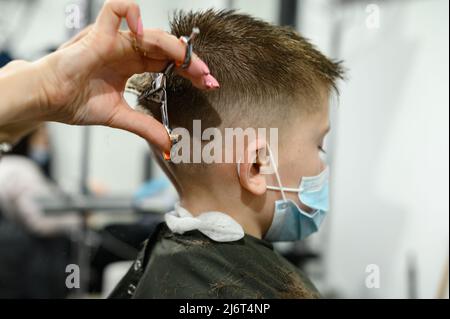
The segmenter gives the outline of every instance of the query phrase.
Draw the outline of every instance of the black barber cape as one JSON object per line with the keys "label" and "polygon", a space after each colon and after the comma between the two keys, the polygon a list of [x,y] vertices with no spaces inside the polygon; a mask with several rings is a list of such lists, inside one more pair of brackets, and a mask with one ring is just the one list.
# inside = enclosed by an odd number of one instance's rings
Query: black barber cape
{"label": "black barber cape", "polygon": [[156,229],[149,239],[143,243],[143,247],[130,269],[111,294],[110,298],[242,298],[316,298],[321,297],[316,289],[300,270],[275,251],[270,243],[246,234],[241,240],[230,242],[218,242],[214,241],[197,230],[190,231],[181,235],[172,232],[164,221]]}

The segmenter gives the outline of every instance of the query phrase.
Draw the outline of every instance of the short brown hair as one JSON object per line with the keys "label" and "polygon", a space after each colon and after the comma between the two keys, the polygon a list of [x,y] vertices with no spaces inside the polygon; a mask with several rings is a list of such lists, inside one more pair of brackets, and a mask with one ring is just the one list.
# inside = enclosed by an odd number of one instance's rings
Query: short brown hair
{"label": "short brown hair", "polygon": [[[193,42],[194,50],[199,57],[207,63],[213,76],[220,82],[220,89],[213,91],[202,91],[196,88],[187,80],[174,74],[168,77],[168,111],[171,128],[184,127],[190,130],[194,119],[202,119],[202,127],[267,127],[279,120],[286,120],[292,117],[292,111],[298,110],[313,111],[314,105],[311,101],[318,94],[320,89],[324,87],[330,91],[336,89],[336,81],[343,77],[343,71],[339,62],[334,62],[323,55],[306,39],[290,28],[273,25],[245,14],[227,10],[219,11],[210,9],[202,12],[177,12],[171,23],[171,32],[178,37],[190,34],[193,27],[199,27],[200,33]],[[140,104],[160,120],[159,105],[140,98]],[[146,84],[148,90],[150,81]]]}

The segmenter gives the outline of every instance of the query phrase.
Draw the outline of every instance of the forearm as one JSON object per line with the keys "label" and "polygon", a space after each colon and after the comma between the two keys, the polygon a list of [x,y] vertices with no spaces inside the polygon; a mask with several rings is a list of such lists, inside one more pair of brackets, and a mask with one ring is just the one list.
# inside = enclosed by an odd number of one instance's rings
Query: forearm
{"label": "forearm", "polygon": [[15,142],[28,132],[34,128],[40,123],[45,120],[45,111],[43,85],[41,76],[39,70],[41,61],[32,63],[23,61],[14,61],[0,69],[0,142],[7,142],[11,143]]}

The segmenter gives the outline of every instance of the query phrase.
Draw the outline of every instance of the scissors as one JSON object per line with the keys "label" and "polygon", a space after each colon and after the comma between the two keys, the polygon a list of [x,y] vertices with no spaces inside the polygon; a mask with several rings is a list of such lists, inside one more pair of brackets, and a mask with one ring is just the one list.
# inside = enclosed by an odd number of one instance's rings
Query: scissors
{"label": "scissors", "polygon": [[[194,27],[191,32],[190,36],[182,36],[181,39],[186,45],[186,51],[184,61],[180,64],[173,62],[166,67],[162,73],[159,73],[157,77],[153,80],[151,89],[143,93],[141,98],[155,102],[160,103],[162,122],[168,134],[170,140],[171,148],[179,141],[179,135],[172,133],[172,129],[170,128],[167,107],[167,102],[166,79],[169,74],[175,66],[185,69],[190,65],[193,50],[192,41],[200,32],[199,28]],[[162,153],[165,160],[171,160],[170,151]]]}

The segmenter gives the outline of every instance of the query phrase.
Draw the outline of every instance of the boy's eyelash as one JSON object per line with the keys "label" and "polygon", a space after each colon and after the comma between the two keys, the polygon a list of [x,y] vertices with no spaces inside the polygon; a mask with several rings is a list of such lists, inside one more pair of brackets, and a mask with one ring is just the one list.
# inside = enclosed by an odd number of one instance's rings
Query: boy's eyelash
{"label": "boy's eyelash", "polygon": [[322,153],[326,154],[326,152],[323,148],[322,146],[318,146],[319,151],[324,152]]}

